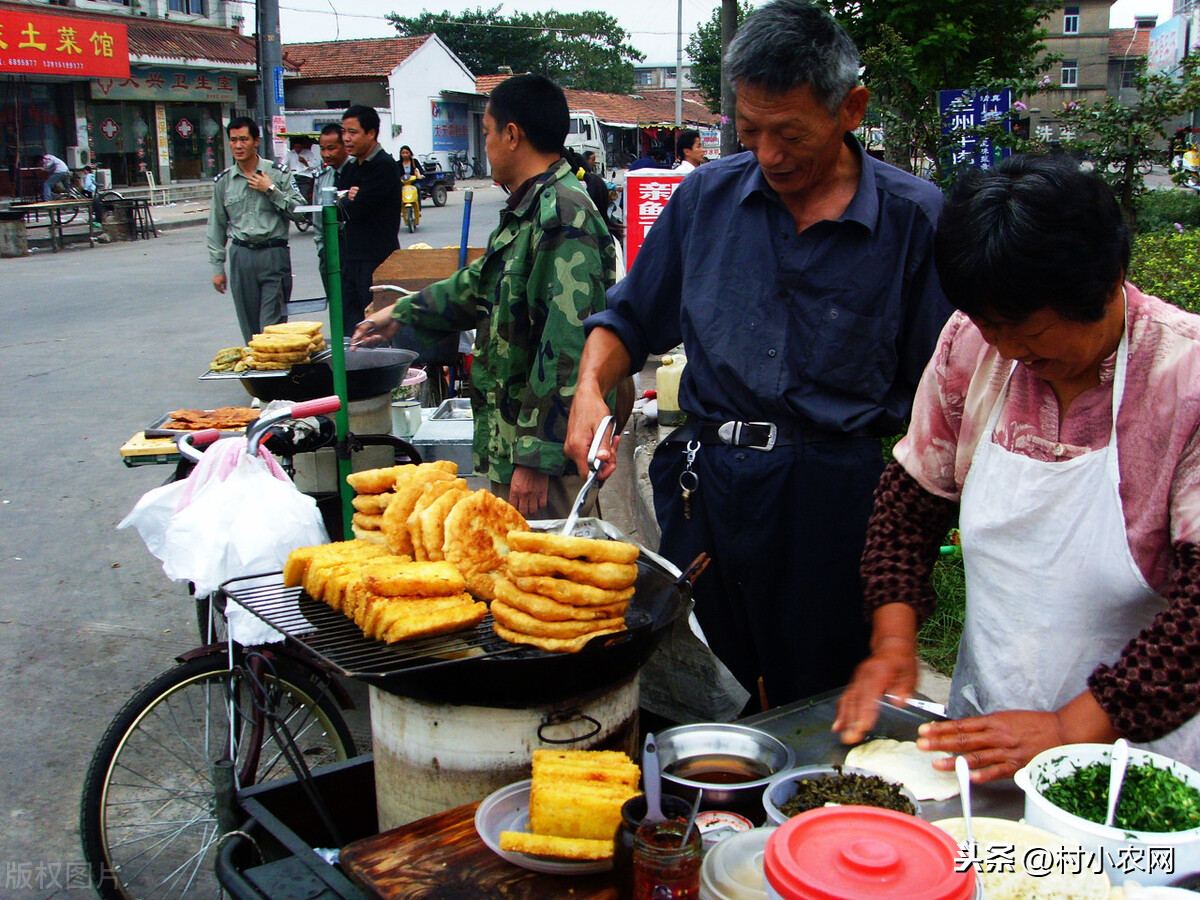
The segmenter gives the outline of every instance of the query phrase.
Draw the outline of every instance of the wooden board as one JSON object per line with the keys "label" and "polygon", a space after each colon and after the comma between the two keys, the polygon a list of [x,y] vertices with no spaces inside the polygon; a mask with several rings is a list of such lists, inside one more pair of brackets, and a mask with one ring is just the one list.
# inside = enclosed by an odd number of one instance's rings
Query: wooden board
{"label": "wooden board", "polygon": [[612,872],[579,876],[561,876],[536,873],[511,864],[492,852],[478,836],[473,822],[478,803],[462,806],[347,845],[340,853],[340,861],[348,876],[372,896],[384,900],[423,898],[442,900],[489,900],[494,897],[509,900],[538,900],[569,897],[573,900],[617,900]]}
{"label": "wooden board", "polygon": [[174,439],[169,437],[157,438],[147,438],[144,432],[138,432],[122,445],[119,454],[124,457],[155,456],[173,456],[178,457],[178,448]]}
{"label": "wooden board", "polygon": [[[397,249],[375,269],[373,276],[373,284],[391,284],[413,291],[417,291],[449,276],[459,269],[459,247],[422,250]],[[376,294],[369,311],[374,311],[390,305],[399,298],[395,292],[381,292]],[[484,249],[468,247],[466,260],[470,263],[484,254]]]}

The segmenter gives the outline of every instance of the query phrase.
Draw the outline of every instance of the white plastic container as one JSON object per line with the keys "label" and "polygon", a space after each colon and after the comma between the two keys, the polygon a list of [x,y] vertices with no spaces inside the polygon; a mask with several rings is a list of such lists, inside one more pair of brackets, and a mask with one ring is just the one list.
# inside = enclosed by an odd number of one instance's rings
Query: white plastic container
{"label": "white plastic container", "polygon": [[[1025,794],[1024,820],[1027,824],[1047,830],[1088,850],[1104,854],[1105,870],[1113,884],[1122,884],[1128,880],[1143,885],[1167,885],[1182,875],[1200,871],[1200,828],[1170,833],[1131,832],[1088,821],[1065,811],[1046,800],[1039,790],[1090,764],[1110,762],[1112,746],[1108,744],[1074,744],[1052,748],[1039,754],[1013,776],[1016,784]],[[1166,768],[1190,786],[1200,789],[1200,773],[1168,757],[1138,748],[1129,747],[1129,767],[1151,763],[1159,768]],[[1168,847],[1174,855],[1171,871],[1125,871],[1110,861],[1137,854],[1146,861],[1141,868],[1148,868],[1152,847],[1157,853]]]}
{"label": "white plastic container", "polygon": [[769,827],[761,827],[728,836],[706,854],[701,872],[700,900],[766,900],[767,894],[763,861],[767,841],[773,829]]}

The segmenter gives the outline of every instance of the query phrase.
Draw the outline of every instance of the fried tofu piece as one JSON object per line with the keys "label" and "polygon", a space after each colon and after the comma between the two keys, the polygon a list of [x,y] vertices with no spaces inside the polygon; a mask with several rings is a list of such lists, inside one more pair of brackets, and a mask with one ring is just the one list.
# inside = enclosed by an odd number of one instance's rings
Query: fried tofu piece
{"label": "fried tofu piece", "polygon": [[560,781],[540,785],[536,779],[531,790],[529,814],[530,826],[534,833],[572,838],[605,839],[611,840],[621,819],[620,810],[625,801],[639,793],[636,788],[615,784],[587,784],[576,781]]}
{"label": "fried tofu piece", "polygon": [[389,643],[417,638],[429,637],[446,634],[473,627],[483,620],[487,612],[487,605],[481,602],[475,602],[432,613],[403,616],[390,625],[383,637]]}
{"label": "fried tofu piece", "polygon": [[499,845],[502,850],[574,860],[602,860],[612,858],[614,851],[613,839],[599,840],[561,837],[555,836],[506,831],[499,835]]}
{"label": "fried tofu piece", "polygon": [[405,597],[386,597],[383,602],[374,602],[371,607],[371,614],[364,619],[363,630],[367,637],[377,640],[383,640],[389,629],[400,619],[418,615],[430,615],[471,604],[472,598],[464,592],[456,595],[435,598]]}
{"label": "fried tofu piece", "polygon": [[457,568],[445,561],[435,562],[396,562],[394,556],[366,561],[363,566],[364,581],[372,592],[392,596],[445,596],[462,592],[466,587],[464,578]]}

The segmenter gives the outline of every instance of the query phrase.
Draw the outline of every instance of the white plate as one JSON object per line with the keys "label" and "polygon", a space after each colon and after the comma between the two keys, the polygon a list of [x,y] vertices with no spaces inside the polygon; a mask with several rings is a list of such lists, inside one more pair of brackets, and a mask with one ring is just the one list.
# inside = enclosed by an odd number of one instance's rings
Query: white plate
{"label": "white plate", "polygon": [[490,795],[478,806],[475,818],[475,827],[480,837],[490,849],[505,860],[529,870],[545,874],[574,875],[591,874],[607,871],[612,868],[612,860],[567,860],[502,850],[499,844],[500,833],[504,831],[527,831],[529,822],[528,816],[531,780],[525,780],[502,787]]}

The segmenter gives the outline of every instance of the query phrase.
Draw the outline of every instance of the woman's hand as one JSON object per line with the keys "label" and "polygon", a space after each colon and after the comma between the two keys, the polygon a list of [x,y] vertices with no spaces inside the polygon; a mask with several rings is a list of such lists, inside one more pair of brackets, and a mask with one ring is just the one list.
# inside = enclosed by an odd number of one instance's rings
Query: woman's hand
{"label": "woman's hand", "polygon": [[850,684],[838,701],[837,714],[831,730],[840,732],[841,741],[846,744],[854,744],[861,741],[875,724],[879,713],[879,702],[887,693],[902,699],[910,698],[915,688],[917,677],[917,660],[915,650],[911,645],[901,641],[882,641],[877,649],[857,667]]}
{"label": "woman's hand", "polygon": [[[1058,712],[1001,711],[985,716],[922,724],[918,731],[917,748],[926,751],[941,751],[965,756],[971,769],[971,782],[985,782],[1010,777],[1040,752],[1069,742]],[[945,771],[954,770],[954,758],[939,758],[933,762],[934,768]]]}

